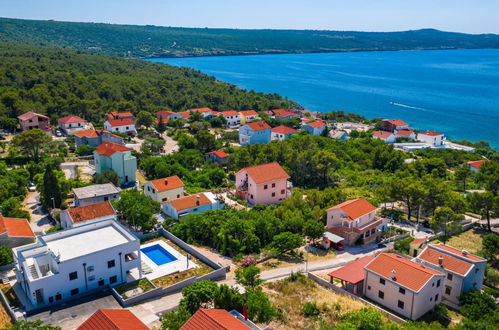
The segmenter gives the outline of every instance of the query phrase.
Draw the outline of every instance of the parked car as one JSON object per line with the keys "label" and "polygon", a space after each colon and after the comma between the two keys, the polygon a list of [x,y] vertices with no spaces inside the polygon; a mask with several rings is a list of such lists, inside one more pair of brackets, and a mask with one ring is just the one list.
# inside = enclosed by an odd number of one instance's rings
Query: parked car
{"label": "parked car", "polygon": [[36,187],[33,182],[30,182],[28,186],[28,190],[31,192],[32,192],[36,191]]}
{"label": "parked car", "polygon": [[56,130],[55,133],[56,136],[58,137],[62,137],[62,132],[60,130]]}

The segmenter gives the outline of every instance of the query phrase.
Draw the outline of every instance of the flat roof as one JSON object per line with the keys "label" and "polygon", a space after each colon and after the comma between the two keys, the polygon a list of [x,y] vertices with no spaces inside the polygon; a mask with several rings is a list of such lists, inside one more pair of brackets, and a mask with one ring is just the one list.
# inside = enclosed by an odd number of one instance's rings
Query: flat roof
{"label": "flat roof", "polygon": [[74,195],[80,199],[84,199],[99,196],[107,195],[121,192],[121,189],[116,187],[111,183],[107,183],[103,184],[98,184],[85,187],[77,188],[73,188]]}
{"label": "flat roof", "polygon": [[96,252],[129,242],[130,240],[126,237],[116,228],[111,223],[107,226],[103,227],[81,232],[70,236],[45,241],[48,248],[53,251],[55,255],[59,257],[60,262]]}

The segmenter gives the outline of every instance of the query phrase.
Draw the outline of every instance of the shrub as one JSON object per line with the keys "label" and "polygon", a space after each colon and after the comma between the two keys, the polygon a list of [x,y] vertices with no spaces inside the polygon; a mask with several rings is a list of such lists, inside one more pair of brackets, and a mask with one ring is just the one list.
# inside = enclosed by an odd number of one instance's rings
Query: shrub
{"label": "shrub", "polygon": [[14,259],[13,260],[12,250],[10,247],[4,246],[0,246],[0,266],[7,265],[13,263]]}
{"label": "shrub", "polygon": [[249,255],[245,255],[241,260],[242,265],[246,267],[251,265],[255,265],[256,264],[256,260],[253,256]]}
{"label": "shrub", "polygon": [[320,310],[316,303],[314,302],[305,302],[307,303],[303,304],[301,309],[304,316],[309,317],[315,317],[319,315],[320,314]]}
{"label": "shrub", "polygon": [[47,232],[47,234],[56,232],[62,230],[61,226],[58,225],[58,226],[53,227],[47,230],[46,234]]}
{"label": "shrub", "polygon": [[409,237],[402,239],[398,239],[394,241],[394,249],[399,252],[403,253],[408,254],[410,249],[410,244],[414,239],[414,237]]}

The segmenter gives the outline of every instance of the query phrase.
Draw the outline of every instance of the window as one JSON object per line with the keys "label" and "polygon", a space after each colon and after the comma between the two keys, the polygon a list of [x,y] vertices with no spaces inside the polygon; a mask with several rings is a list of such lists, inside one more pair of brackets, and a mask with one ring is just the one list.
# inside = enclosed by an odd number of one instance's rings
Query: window
{"label": "window", "polygon": [[437,283],[437,287],[439,287],[441,283],[441,280],[438,280]]}
{"label": "window", "polygon": [[264,185],[264,188],[265,190],[268,189],[268,185]]}
{"label": "window", "polygon": [[251,200],[252,199],[254,198],[252,193],[250,196]]}
{"label": "window", "polygon": [[49,303],[55,302],[54,301],[54,297],[50,296],[52,297],[49,297]]}
{"label": "window", "polygon": [[163,197],[162,202],[166,202],[168,199],[169,198],[164,198]]}
{"label": "window", "polygon": [[453,275],[449,273],[447,275],[447,279],[450,281],[454,280],[453,279]]}
{"label": "window", "polygon": [[365,236],[366,238],[370,236],[370,232],[368,231],[366,231]]}
{"label": "window", "polygon": [[371,228],[371,234],[374,234],[376,230],[374,227],[372,230]]}
{"label": "window", "polygon": [[368,286],[367,289],[370,290],[371,290],[371,286]]}
{"label": "window", "polygon": [[285,190],[283,188],[281,191],[281,194],[285,194]]}
{"label": "window", "polygon": [[105,198],[104,196],[104,201],[108,201],[109,199],[110,198],[106,196]]}
{"label": "window", "polygon": [[437,302],[439,297],[439,296],[437,293],[435,296],[435,302]]}
{"label": "window", "polygon": [[379,280],[380,284],[385,285],[385,279],[381,278]]}
{"label": "window", "polygon": [[446,286],[445,289],[445,293],[446,295],[450,295],[451,293],[452,288],[450,286]]}
{"label": "window", "polygon": [[478,273],[479,269],[477,267],[475,270],[475,274]]}
{"label": "window", "polygon": [[148,186],[147,189],[149,191],[151,191],[150,186]]}
{"label": "window", "polygon": [[69,273],[69,278],[70,280],[74,280],[78,278],[77,273],[76,271],[74,272]]}
{"label": "window", "polygon": [[155,189],[153,187],[152,192],[155,193],[156,193]]}
{"label": "window", "polygon": [[113,284],[117,282],[117,277],[115,274],[113,277],[112,275],[109,279],[110,284]]}
{"label": "window", "polygon": [[112,268],[115,267],[115,260],[114,259],[107,262],[108,266],[108,268]]}
{"label": "window", "polygon": [[430,297],[430,301],[433,301],[433,297]]}
{"label": "window", "polygon": [[398,306],[400,309],[404,309],[404,302],[400,300],[398,300]]}
{"label": "window", "polygon": [[76,289],[72,289],[70,292],[70,295],[73,296],[78,294],[79,293],[79,289],[78,288],[74,288]]}
{"label": "window", "polygon": [[406,293],[406,290],[403,288],[399,287],[399,293],[404,294]]}
{"label": "window", "polygon": [[98,286],[103,286],[105,283],[106,282],[102,279],[98,281]]}
{"label": "window", "polygon": [[381,299],[384,299],[384,292],[383,291],[379,291],[378,293],[378,297]]}
{"label": "window", "polygon": [[274,183],[272,183],[272,188],[275,188],[276,184]]}
{"label": "window", "polygon": [[272,197],[275,197],[275,192],[273,192],[272,195]]}
{"label": "window", "polygon": [[55,297],[56,301],[60,301],[62,299],[62,295],[59,293],[57,293]]}

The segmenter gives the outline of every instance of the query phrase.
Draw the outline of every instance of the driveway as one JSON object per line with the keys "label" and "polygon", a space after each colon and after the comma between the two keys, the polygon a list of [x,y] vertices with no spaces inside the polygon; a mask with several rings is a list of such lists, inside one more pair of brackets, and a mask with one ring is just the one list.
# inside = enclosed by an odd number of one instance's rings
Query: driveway
{"label": "driveway", "polygon": [[177,141],[174,140],[165,133],[164,134],[163,132],[162,137],[165,141],[164,150],[165,154],[170,154],[179,150],[179,147]]}
{"label": "driveway", "polygon": [[30,224],[33,231],[36,235],[40,235],[45,233],[49,229],[53,227],[51,223],[50,218],[48,214],[40,203],[40,197],[39,192],[29,192],[24,201],[23,200],[24,209],[28,211],[31,217]]}

